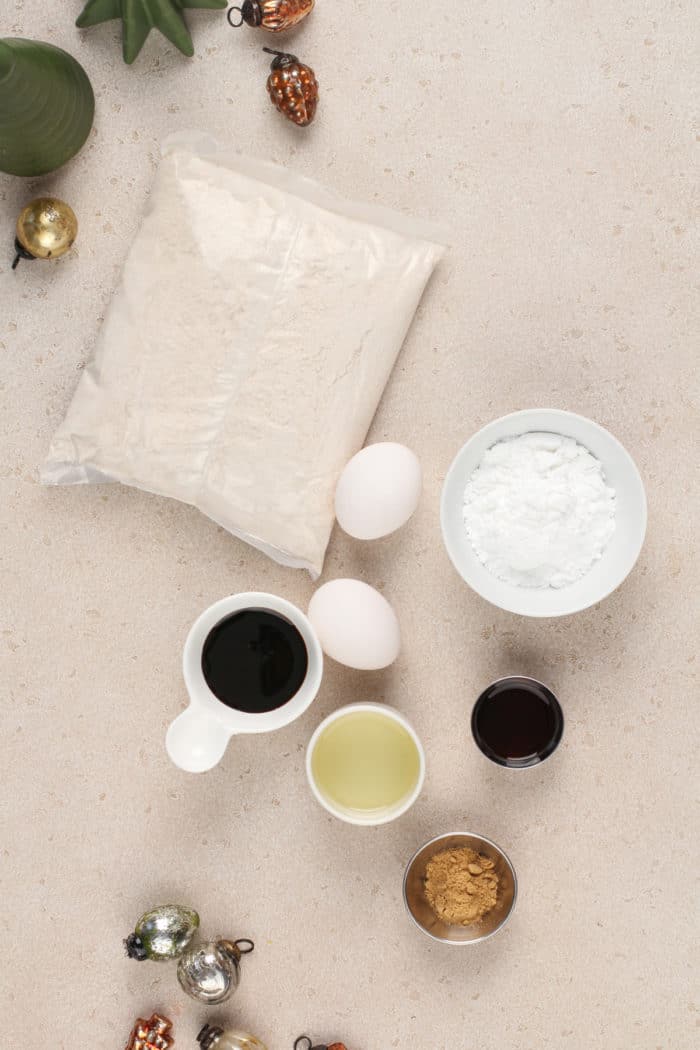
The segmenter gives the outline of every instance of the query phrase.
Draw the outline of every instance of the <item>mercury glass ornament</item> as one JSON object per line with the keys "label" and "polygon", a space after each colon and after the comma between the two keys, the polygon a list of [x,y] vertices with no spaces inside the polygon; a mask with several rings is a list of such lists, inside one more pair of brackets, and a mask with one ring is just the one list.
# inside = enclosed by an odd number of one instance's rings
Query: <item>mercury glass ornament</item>
{"label": "mercury glass ornament", "polygon": [[271,65],[271,72],[268,78],[267,87],[271,101],[280,112],[298,126],[305,127],[311,124],[315,117],[318,104],[319,88],[314,71],[308,66],[304,64],[294,55],[263,47],[264,51],[275,56]]}
{"label": "mercury glass ornament", "polygon": [[298,24],[310,14],[314,6],[315,0],[246,0],[240,7],[236,6],[229,8],[227,15],[228,22],[233,28],[237,28],[244,24],[256,28],[260,28],[272,32],[281,32],[292,28]]}
{"label": "mercury glass ornament", "polygon": [[28,259],[51,259],[60,257],[70,250],[77,236],[78,224],[75,214],[70,206],[65,202],[53,197],[42,197],[32,201],[22,209],[17,220],[15,246],[16,255],[12,267],[16,268],[21,258]]}
{"label": "mercury glass ornament", "polygon": [[294,1050],[346,1050],[345,1044],[340,1043],[335,1043],[328,1045],[322,1045],[312,1046],[312,1040],[307,1036],[301,1036],[296,1041],[294,1045]]}
{"label": "mercury glass ornament", "polygon": [[184,906],[167,904],[159,906],[143,915],[137,924],[134,931],[124,942],[128,956],[138,961],[150,960],[155,961],[164,961],[179,958],[188,946],[199,926],[199,915],[193,910]]}
{"label": "mercury glass ornament", "polygon": [[201,1050],[267,1050],[264,1044],[254,1036],[240,1031],[231,1029],[225,1030],[221,1027],[205,1025],[199,1033],[197,1039]]}
{"label": "mercury glass ornament", "polygon": [[137,1019],[129,1039],[126,1050],[169,1050],[173,1046],[174,1040],[171,1034],[172,1024],[169,1019],[154,1013],[149,1020],[141,1018]]}
{"label": "mercury glass ornament", "polygon": [[254,945],[251,940],[241,939],[234,942],[227,939],[219,939],[190,947],[180,958],[177,971],[178,980],[183,990],[194,999],[209,1005],[219,1004],[227,1000],[237,988],[240,980],[240,960],[242,955],[253,951]]}

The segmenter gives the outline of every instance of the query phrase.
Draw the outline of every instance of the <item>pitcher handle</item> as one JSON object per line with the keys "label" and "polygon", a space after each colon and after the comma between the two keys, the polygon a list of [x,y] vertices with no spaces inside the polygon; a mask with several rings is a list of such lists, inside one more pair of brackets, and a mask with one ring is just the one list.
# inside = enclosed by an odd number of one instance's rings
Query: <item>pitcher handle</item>
{"label": "pitcher handle", "polygon": [[186,772],[195,773],[203,773],[215,767],[223,757],[232,734],[224,725],[212,718],[199,707],[191,705],[169,725],[166,737],[166,748],[169,756],[175,765]]}

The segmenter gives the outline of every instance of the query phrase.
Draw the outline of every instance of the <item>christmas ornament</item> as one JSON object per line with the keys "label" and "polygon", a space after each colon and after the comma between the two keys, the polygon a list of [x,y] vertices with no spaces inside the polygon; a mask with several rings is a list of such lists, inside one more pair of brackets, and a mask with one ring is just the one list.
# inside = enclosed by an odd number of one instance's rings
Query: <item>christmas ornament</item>
{"label": "christmas ornament", "polygon": [[17,220],[15,246],[16,255],[11,269],[16,269],[20,259],[44,259],[57,258],[69,251],[76,238],[78,230],[77,219],[71,207],[60,199],[49,197],[42,197],[32,201],[22,209]]}
{"label": "christmas ornament", "polygon": [[187,57],[194,55],[194,45],[183,14],[184,8],[199,9],[224,9],[227,5],[227,0],[87,0],[86,6],[76,21],[77,27],[86,28],[117,18],[122,19],[123,57],[125,62],[130,65],[138,55],[152,28],[156,28]]}
{"label": "christmas ornament", "polygon": [[267,48],[262,48],[266,52],[276,56],[271,65],[271,72],[267,82],[268,92],[275,107],[290,120],[302,128],[311,124],[315,116],[318,103],[318,84],[313,69],[299,62],[297,56]]}
{"label": "christmas ornament", "polygon": [[248,939],[240,939],[234,942],[226,939],[220,939],[189,947],[180,959],[177,971],[178,980],[183,990],[194,999],[207,1004],[214,1005],[224,1002],[231,996],[238,986],[240,979],[240,960],[242,955],[253,951],[254,943]]}
{"label": "christmas ornament", "polygon": [[168,1050],[173,1045],[174,1041],[170,1033],[172,1025],[168,1019],[154,1013],[149,1020],[139,1018],[136,1022],[125,1050]]}
{"label": "christmas ornament", "polygon": [[34,177],[56,170],[77,154],[85,142],[92,126],[94,114],[94,94],[88,77],[81,65],[68,53],[48,43],[16,38],[0,39],[0,170],[17,176]]}
{"label": "christmas ornament", "polygon": [[227,19],[234,29],[246,24],[254,28],[260,27],[271,32],[279,32],[287,30],[297,25],[310,14],[315,4],[315,0],[245,0],[241,7],[233,6],[227,11]]}
{"label": "christmas ornament", "polygon": [[294,1045],[294,1050],[346,1050],[345,1044],[340,1043],[334,1043],[328,1046],[324,1045],[312,1046],[312,1040],[307,1036],[301,1036],[296,1041]]}
{"label": "christmas ornament", "polygon": [[201,1050],[266,1050],[266,1046],[254,1036],[235,1030],[225,1030],[221,1027],[205,1025],[199,1033],[197,1039]]}
{"label": "christmas ornament", "polygon": [[137,924],[134,931],[124,942],[128,956],[138,961],[150,960],[161,961],[179,958],[186,949],[199,926],[199,915],[193,910],[184,906],[168,904],[157,907],[143,915]]}

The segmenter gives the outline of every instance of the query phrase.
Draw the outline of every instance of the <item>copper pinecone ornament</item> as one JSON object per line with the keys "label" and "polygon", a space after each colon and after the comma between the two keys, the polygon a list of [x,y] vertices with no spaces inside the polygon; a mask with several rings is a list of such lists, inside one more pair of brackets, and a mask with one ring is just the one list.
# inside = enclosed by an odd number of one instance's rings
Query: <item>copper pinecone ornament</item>
{"label": "copper pinecone ornament", "polygon": [[[314,6],[315,0],[245,0],[241,7],[231,7],[227,14],[228,21],[235,29],[245,23],[254,28],[259,27],[271,32],[282,32],[295,26],[310,14]],[[232,20],[237,15],[238,21]]]}
{"label": "copper pinecone ornament", "polygon": [[268,92],[275,107],[290,120],[300,127],[311,125],[317,110],[319,90],[315,74],[311,68],[300,62],[295,55],[264,48],[263,50],[276,56],[272,63],[270,75],[267,82]]}
{"label": "copper pinecone ornament", "polygon": [[138,1018],[130,1035],[126,1050],[170,1050],[174,1042],[171,1033],[172,1025],[169,1019],[157,1014],[153,1014],[150,1019]]}

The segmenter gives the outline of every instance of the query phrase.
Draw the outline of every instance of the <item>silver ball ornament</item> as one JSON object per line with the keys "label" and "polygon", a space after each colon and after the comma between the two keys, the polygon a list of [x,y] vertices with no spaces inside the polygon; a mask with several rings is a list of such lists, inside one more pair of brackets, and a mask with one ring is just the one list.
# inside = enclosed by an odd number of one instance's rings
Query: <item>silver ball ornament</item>
{"label": "silver ball ornament", "polygon": [[254,948],[253,942],[247,939],[241,939],[234,942],[222,938],[217,940],[198,944],[188,948],[180,958],[177,970],[178,980],[183,990],[194,999],[208,1005],[215,1005],[225,1002],[237,989],[240,979],[240,960],[242,955],[252,952]]}

